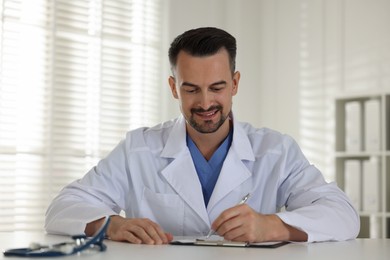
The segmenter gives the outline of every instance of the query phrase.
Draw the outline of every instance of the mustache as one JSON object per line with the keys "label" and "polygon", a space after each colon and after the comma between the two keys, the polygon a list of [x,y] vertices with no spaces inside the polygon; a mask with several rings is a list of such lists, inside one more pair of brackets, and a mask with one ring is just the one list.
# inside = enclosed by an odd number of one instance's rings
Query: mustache
{"label": "mustache", "polygon": [[206,110],[202,108],[192,108],[191,111],[193,113],[202,113],[209,112],[215,110],[222,110],[222,106],[218,105],[216,106],[212,106]]}

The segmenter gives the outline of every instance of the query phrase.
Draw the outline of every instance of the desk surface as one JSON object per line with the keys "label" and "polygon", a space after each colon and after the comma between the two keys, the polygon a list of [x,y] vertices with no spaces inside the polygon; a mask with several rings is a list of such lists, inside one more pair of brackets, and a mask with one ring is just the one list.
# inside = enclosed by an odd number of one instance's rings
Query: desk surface
{"label": "desk surface", "polygon": [[[167,259],[172,260],[180,259],[191,260],[191,259],[204,260],[210,259],[215,260],[222,259],[226,260],[233,259],[287,259],[291,260],[296,259],[330,259],[334,260],[339,259],[389,259],[390,255],[390,239],[359,239],[343,242],[329,242],[306,244],[308,243],[292,243],[275,249],[265,248],[230,248],[199,246],[184,246],[162,245],[157,246],[143,245],[134,245],[125,243],[109,241],[105,241],[107,248],[107,252],[97,253],[91,255],[69,256],[55,259],[86,259],[90,260],[105,259],[144,259],[163,260]],[[1,254],[0,259],[19,259],[14,257],[5,257],[2,253],[5,249],[28,246],[32,242],[36,242],[50,244],[72,240],[68,237],[48,235],[40,233],[26,232],[0,232],[0,246]]]}

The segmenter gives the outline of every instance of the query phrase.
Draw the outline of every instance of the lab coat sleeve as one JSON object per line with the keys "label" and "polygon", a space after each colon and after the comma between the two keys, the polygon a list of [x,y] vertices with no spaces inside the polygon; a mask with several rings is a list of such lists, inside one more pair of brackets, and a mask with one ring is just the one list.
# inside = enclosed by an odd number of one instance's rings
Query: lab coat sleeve
{"label": "lab coat sleeve", "polygon": [[126,168],[125,144],[123,140],[105,159],[102,160],[82,178],[66,186],[52,202],[46,211],[45,230],[49,233],[67,235],[83,234],[87,223],[101,218],[105,216],[118,215],[124,206],[124,191],[128,189],[126,185],[128,185],[127,179]]}
{"label": "lab coat sleeve", "polygon": [[346,195],[339,189],[335,183],[327,183],[318,169],[309,164],[296,143],[291,139],[286,147],[285,159],[283,158],[282,168],[284,172],[281,179],[280,194],[281,203],[285,205],[286,210],[276,214],[286,223],[308,234],[308,242],[323,241],[340,241],[357,238],[360,227],[360,222],[359,215]]}

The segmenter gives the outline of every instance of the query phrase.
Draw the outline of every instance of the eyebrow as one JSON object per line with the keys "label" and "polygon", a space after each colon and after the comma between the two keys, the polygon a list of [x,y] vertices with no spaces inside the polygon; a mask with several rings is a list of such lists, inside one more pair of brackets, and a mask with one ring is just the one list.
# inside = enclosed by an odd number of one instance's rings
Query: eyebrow
{"label": "eyebrow", "polygon": [[[214,86],[227,84],[228,83],[224,80],[220,80],[222,81],[218,81],[211,84],[208,86],[210,87]],[[180,85],[182,86],[197,87],[198,87],[198,85],[188,82],[184,82]]]}

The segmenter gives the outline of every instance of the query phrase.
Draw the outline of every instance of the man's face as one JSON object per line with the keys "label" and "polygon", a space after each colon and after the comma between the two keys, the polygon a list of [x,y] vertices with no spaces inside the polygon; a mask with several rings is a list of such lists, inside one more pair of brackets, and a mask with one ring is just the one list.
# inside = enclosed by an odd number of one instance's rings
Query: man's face
{"label": "man's face", "polygon": [[183,51],[179,53],[176,66],[174,69],[174,77],[170,77],[169,82],[173,96],[179,100],[181,111],[187,122],[193,128],[200,133],[214,133],[224,124],[232,108],[232,97],[236,95],[240,76],[239,72],[235,72],[232,76],[227,50],[222,49],[214,55],[202,57],[195,57]]}

